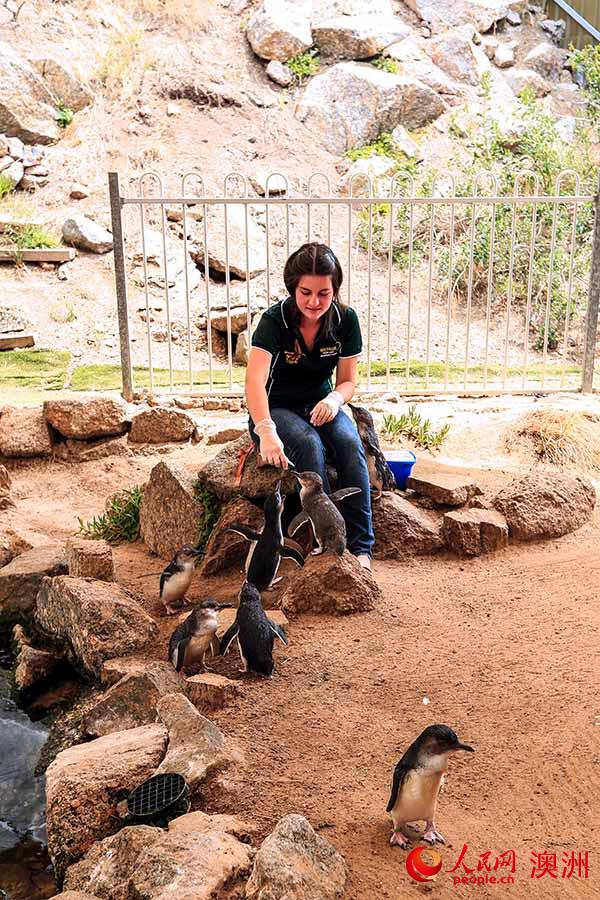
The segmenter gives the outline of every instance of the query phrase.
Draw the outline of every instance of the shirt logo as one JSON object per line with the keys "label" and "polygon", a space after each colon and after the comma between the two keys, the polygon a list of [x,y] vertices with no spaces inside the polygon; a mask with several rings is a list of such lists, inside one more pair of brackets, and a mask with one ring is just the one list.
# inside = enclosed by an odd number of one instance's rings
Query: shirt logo
{"label": "shirt logo", "polygon": [[329,357],[338,355],[342,346],[337,341],[335,345],[320,347],[320,357]]}
{"label": "shirt logo", "polygon": [[300,360],[302,356],[302,351],[298,340],[296,340],[292,351],[284,351],[285,362],[289,364],[297,364]]}

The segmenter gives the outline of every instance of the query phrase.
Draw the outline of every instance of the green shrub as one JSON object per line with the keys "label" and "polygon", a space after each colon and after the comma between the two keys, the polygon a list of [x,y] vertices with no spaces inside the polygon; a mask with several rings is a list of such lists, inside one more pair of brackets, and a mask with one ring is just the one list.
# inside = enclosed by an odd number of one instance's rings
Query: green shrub
{"label": "green shrub", "polygon": [[194,492],[196,500],[203,506],[204,511],[199,521],[198,532],[197,549],[201,551],[203,557],[206,546],[220,513],[221,506],[217,498],[197,481]]}
{"label": "green shrub", "polygon": [[450,425],[446,424],[436,431],[432,427],[430,419],[423,419],[417,411],[416,404],[411,404],[407,412],[398,416],[394,414],[384,415],[383,420],[385,437],[391,440],[396,440],[402,435],[414,441],[418,446],[429,450],[438,448],[443,442],[449,433]]}
{"label": "green shrub", "polygon": [[398,66],[396,61],[389,57],[384,57],[378,56],[370,61],[373,66],[378,69],[392,74],[398,74]]}
{"label": "green shrub", "polygon": [[15,186],[13,181],[3,173],[0,173],[0,200],[4,198],[14,190]]}
{"label": "green shrub", "polygon": [[79,526],[78,533],[86,537],[105,540],[112,544],[136,541],[139,535],[139,525],[140,506],[143,492],[143,488],[138,485],[132,488],[117,492],[109,500],[106,512],[86,523],[78,516]]}
{"label": "green shrub", "polygon": [[65,128],[72,123],[74,116],[74,112],[71,108],[67,106],[61,101],[57,107],[56,120],[60,128]]}
{"label": "green shrub", "polygon": [[287,66],[294,75],[296,83],[300,84],[307,78],[315,74],[320,69],[320,60],[317,48],[313,48],[297,54],[286,62]]}
{"label": "green shrub", "polygon": [[578,50],[571,46],[571,52],[570,65],[573,71],[582,70],[584,77],[584,90],[588,103],[588,114],[593,124],[598,124],[600,117],[600,44],[590,44]]}
{"label": "green shrub", "polygon": [[59,239],[54,235],[42,227],[34,225],[27,224],[22,226],[16,225],[12,226],[6,233],[11,243],[19,249],[27,249],[50,248],[58,247],[60,243]]}

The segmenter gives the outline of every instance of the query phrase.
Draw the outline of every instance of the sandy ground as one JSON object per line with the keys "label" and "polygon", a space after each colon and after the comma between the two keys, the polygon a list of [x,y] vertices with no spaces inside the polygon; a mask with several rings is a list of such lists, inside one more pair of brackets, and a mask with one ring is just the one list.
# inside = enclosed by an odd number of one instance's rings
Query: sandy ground
{"label": "sandy ground", "polygon": [[[390,827],[385,811],[395,762],[428,723],[448,723],[477,753],[454,757],[436,822],[448,841],[441,851],[443,866],[432,889],[432,897],[499,897],[509,886],[513,896],[543,898],[600,897],[598,813],[595,809],[599,786],[598,703],[600,616],[597,603],[600,513],[590,523],[562,540],[511,548],[492,557],[463,561],[441,555],[402,562],[375,562],[374,575],[383,591],[383,603],[373,612],[348,618],[303,615],[290,622],[290,647],[278,654],[278,673],[272,681],[244,679],[238,699],[213,718],[243,752],[245,762],[200,795],[199,806],[209,812],[234,812],[255,823],[262,839],[282,814],[301,812],[343,853],[349,867],[348,900],[411,897],[420,889],[406,872],[404,851],[388,846]],[[76,516],[89,518],[103,508],[107,490],[145,481],[158,456],[67,465],[58,463],[28,466],[12,471],[17,510],[2,515],[21,528],[61,540],[76,528]],[[160,616],[156,579],[139,577],[163,567],[140,543],[115,549],[117,580],[143,594],[148,610]],[[453,868],[465,843],[468,847],[465,863],[476,872],[480,856],[491,850],[491,862],[505,850],[516,851],[515,885],[453,885]],[[235,597],[243,574],[234,570],[229,576],[194,582],[191,597]],[[488,493],[506,482],[508,467],[473,468],[462,462]],[[589,852],[589,877],[563,877],[563,854]],[[557,876],[532,877],[531,854],[545,852],[557,855]],[[194,470],[214,449],[200,447],[174,451],[168,456]],[[157,654],[164,657],[173,620],[163,618]],[[215,662],[215,670],[239,679],[232,656]],[[497,431],[493,416],[479,414],[480,422]],[[437,468],[441,462],[421,462]]]}

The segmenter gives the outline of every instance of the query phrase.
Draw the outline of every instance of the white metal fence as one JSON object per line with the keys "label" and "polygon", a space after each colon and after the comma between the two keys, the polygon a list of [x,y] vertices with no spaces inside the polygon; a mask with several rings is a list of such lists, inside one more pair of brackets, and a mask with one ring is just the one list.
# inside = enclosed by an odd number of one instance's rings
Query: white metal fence
{"label": "white metal fence", "polygon": [[483,171],[459,186],[451,175],[431,179],[424,190],[405,174],[389,182],[353,179],[343,196],[334,195],[326,174],[311,175],[304,195],[292,195],[287,177],[273,172],[257,194],[237,172],[226,176],[221,196],[206,197],[200,175],[186,174],[177,193],[165,192],[161,178],[150,172],[139,179],[137,196],[121,196],[118,174],[109,174],[124,396],[143,385],[187,394],[241,394],[243,385],[243,362],[257,312],[286,294],[281,273],[288,254],[306,240],[319,240],[331,246],[345,269],[341,300],[356,308],[363,331],[364,351],[360,369],[363,391],[394,390],[404,394],[592,389],[600,292],[600,236],[596,227],[597,196],[582,188],[576,172],[562,172],[550,193],[541,193],[539,176],[523,170],[509,194],[500,193],[496,174]]}

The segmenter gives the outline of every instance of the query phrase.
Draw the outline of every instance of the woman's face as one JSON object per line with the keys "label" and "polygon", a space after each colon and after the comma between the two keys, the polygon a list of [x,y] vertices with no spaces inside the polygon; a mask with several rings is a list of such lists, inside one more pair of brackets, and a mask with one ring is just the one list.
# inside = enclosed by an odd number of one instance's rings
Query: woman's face
{"label": "woman's face", "polygon": [[296,304],[304,321],[309,322],[317,322],[329,309],[333,301],[334,294],[331,276],[311,275],[303,275],[300,279],[295,294]]}

